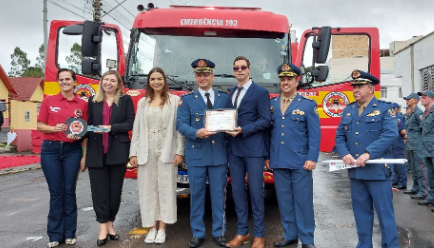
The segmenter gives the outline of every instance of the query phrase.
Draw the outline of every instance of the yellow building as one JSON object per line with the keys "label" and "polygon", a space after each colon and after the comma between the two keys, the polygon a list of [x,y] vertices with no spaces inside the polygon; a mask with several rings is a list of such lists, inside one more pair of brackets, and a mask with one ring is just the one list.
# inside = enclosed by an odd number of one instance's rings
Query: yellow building
{"label": "yellow building", "polygon": [[36,132],[37,124],[37,118],[40,105],[43,99],[43,78],[39,77],[20,77],[14,78],[10,77],[9,80],[17,94],[10,99],[10,128],[17,133],[17,137],[14,143],[17,147],[17,151],[23,151],[32,150],[33,146],[32,141],[32,136]]}
{"label": "yellow building", "polygon": [[6,73],[1,65],[0,66],[0,100],[6,103],[8,110],[4,111],[3,114],[4,122],[2,126],[5,127],[9,127],[10,119],[10,97],[18,95],[17,94],[15,90],[9,80]]}

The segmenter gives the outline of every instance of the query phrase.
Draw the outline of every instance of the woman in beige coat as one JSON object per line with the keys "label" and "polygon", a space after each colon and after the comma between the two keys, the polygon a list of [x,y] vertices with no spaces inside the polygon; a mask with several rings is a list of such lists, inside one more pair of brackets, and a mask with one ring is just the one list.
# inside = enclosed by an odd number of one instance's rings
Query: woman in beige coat
{"label": "woman in beige coat", "polygon": [[145,240],[146,243],[164,243],[166,236],[166,223],[171,224],[175,223],[177,219],[176,189],[177,185],[177,168],[178,164],[182,163],[184,158],[184,137],[176,131],[176,115],[178,106],[180,101],[179,97],[170,93],[166,80],[165,72],[160,68],[154,67],[148,74],[145,97],[139,100],[133,130],[130,151],[130,165],[138,167],[138,178],[139,196],[142,222],[142,226],[151,228]]}

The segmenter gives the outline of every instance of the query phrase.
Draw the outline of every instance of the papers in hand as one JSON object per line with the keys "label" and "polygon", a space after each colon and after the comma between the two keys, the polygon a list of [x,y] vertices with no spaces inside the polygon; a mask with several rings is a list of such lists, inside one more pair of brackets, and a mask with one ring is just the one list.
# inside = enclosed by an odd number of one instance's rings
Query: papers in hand
{"label": "papers in hand", "polygon": [[[329,171],[335,171],[353,168],[357,167],[355,164],[351,165],[344,164],[343,160],[324,160],[326,161],[322,161],[322,163],[328,163],[329,165]],[[375,159],[371,160],[367,160],[365,164],[405,164],[407,161],[407,159]]]}

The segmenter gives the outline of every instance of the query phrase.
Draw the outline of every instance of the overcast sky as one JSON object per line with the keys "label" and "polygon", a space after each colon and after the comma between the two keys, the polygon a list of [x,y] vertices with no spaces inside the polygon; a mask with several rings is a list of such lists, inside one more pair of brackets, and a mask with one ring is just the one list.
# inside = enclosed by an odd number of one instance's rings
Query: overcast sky
{"label": "overcast sky", "polygon": [[[378,27],[380,31],[380,48],[385,49],[389,48],[389,44],[394,41],[409,40],[412,36],[425,35],[434,31],[434,0],[417,0],[413,1],[397,0],[364,0],[360,1],[336,0],[219,0],[212,1],[198,0],[160,0],[153,1],[157,8],[165,8],[172,4],[189,5],[239,6],[248,7],[260,7],[264,10],[286,15],[299,37],[304,30],[316,26],[349,27]],[[17,46],[27,53],[32,65],[35,64],[39,46],[43,43],[43,0],[0,0],[0,25],[2,33],[0,40],[0,63],[8,74],[10,70],[10,56]],[[48,0],[48,22],[58,19],[69,20],[83,20],[83,17],[91,20],[93,16],[89,13],[92,0]],[[107,22],[118,24],[122,29],[124,38],[129,36],[127,27],[131,27],[127,23],[134,20],[134,16],[138,13],[136,8],[138,4],[146,5],[147,1],[127,0],[111,14],[117,21],[107,16],[103,20]],[[115,6],[125,0],[102,0],[105,10]],[[76,13],[67,12],[56,4]]]}

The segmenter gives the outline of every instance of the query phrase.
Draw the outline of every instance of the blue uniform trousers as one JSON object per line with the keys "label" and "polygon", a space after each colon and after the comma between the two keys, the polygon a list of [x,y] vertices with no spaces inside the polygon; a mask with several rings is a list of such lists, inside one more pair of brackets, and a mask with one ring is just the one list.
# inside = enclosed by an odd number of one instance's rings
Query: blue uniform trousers
{"label": "blue uniform trousers", "polygon": [[405,149],[405,154],[407,161],[407,165],[406,163],[407,168],[407,172],[411,172],[411,164],[410,155],[410,151],[407,149]]}
{"label": "blue uniform trousers", "polygon": [[425,164],[427,169],[427,173],[428,185],[430,185],[430,188],[429,188],[426,200],[434,203],[434,167],[433,162],[434,164],[434,158],[432,157],[425,157]]}
{"label": "blue uniform trousers", "polygon": [[264,237],[265,233],[264,226],[264,218],[263,175],[264,157],[254,158],[239,157],[231,153],[228,158],[229,159],[232,190],[238,222],[237,225],[237,234],[245,236],[249,233],[248,218],[248,205],[246,187],[246,172],[248,176],[248,183],[250,194],[254,224],[254,237]]}
{"label": "blue uniform trousers", "polygon": [[223,236],[227,228],[225,210],[227,175],[227,164],[212,166],[188,166],[188,172],[190,188],[190,199],[191,203],[190,218],[191,226],[193,237],[201,238],[205,238],[205,225],[204,220],[206,188],[206,178],[208,177],[211,200],[212,212],[212,233],[213,237]]}
{"label": "blue uniform trousers", "polygon": [[[407,174],[406,165],[404,164],[394,164],[394,173],[395,171],[394,183],[398,185],[407,186]],[[398,159],[403,159],[405,158],[404,149],[402,148],[394,149],[396,148],[392,149],[393,157],[393,158]]]}
{"label": "blue uniform trousers", "polygon": [[423,162],[424,158],[424,154],[422,151],[416,150],[409,150],[411,164],[413,183],[412,191],[416,192],[421,195],[426,195],[428,190],[428,183],[426,179],[427,171],[426,172],[426,167]]}
{"label": "blue uniform trousers", "polygon": [[313,204],[313,184],[312,171],[303,169],[274,169],[273,171],[278,202],[281,215],[281,220],[284,230],[284,238],[288,240],[296,240],[300,238],[302,244],[314,244],[314,236],[315,224]]}
{"label": "blue uniform trousers", "polygon": [[353,208],[357,229],[358,236],[359,240],[357,248],[373,248],[372,237],[373,231],[374,211],[373,206],[375,206],[380,224],[382,239],[381,243],[383,248],[399,248],[397,232],[392,198],[393,198],[392,186],[392,182],[387,180],[366,180],[350,179],[351,195]]}

